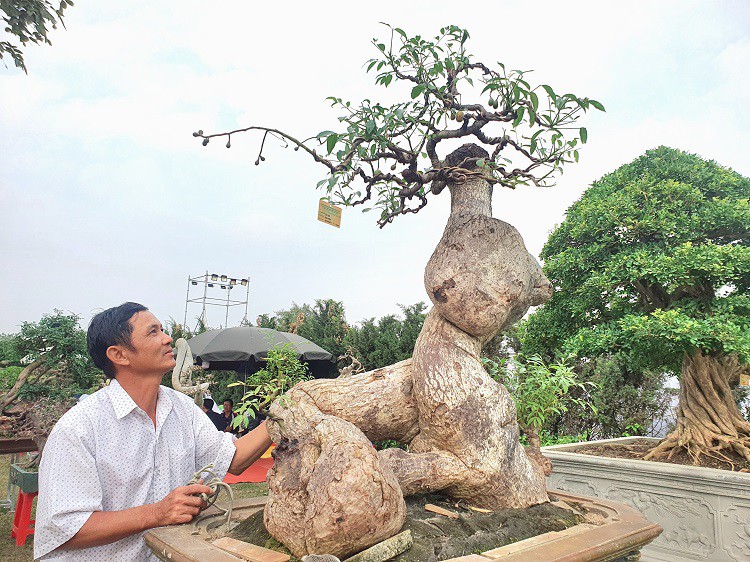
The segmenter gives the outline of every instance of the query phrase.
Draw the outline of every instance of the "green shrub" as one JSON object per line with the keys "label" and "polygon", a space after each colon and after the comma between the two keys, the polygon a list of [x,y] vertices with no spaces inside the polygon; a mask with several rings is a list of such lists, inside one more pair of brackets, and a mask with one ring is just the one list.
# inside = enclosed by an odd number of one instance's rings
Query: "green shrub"
{"label": "green shrub", "polygon": [[527,357],[517,355],[507,360],[495,360],[483,357],[483,362],[489,374],[508,389],[515,401],[519,424],[524,432],[533,431],[541,436],[543,430],[550,430],[550,422],[557,417],[567,414],[583,418],[588,411],[596,414],[596,407],[591,403],[589,392],[597,385],[591,381],[580,382],[574,371],[565,361],[547,364],[538,356],[534,355]]}
{"label": "green shrub", "polygon": [[16,382],[20,374],[24,367],[18,366],[10,366],[0,370],[0,393],[9,390]]}
{"label": "green shrub", "polygon": [[266,413],[271,403],[293,387],[296,383],[309,379],[307,364],[302,362],[298,359],[296,349],[290,344],[275,346],[269,350],[264,368],[248,376],[246,381],[237,381],[228,385],[229,389],[240,387],[244,389],[244,394],[236,405],[234,411],[236,415],[232,422],[232,428],[242,428],[247,427],[248,416],[256,417],[261,413]]}

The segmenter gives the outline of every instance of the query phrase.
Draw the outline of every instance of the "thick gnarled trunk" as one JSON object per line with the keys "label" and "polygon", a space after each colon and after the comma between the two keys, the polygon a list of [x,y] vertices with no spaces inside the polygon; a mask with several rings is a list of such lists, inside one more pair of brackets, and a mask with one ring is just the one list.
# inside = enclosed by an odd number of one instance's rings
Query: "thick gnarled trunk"
{"label": "thick gnarled trunk", "polygon": [[671,458],[674,453],[686,449],[697,465],[702,455],[712,456],[724,460],[729,460],[722,452],[733,451],[750,462],[750,424],[741,415],[731,393],[730,383],[738,378],[743,369],[737,357],[720,354],[704,354],[698,349],[684,356],[681,372],[681,380],[676,429],[644,458],[649,459]]}
{"label": "thick gnarled trunk", "polygon": [[[265,514],[266,528],[295,554],[328,553],[343,557],[395,534],[405,519],[403,495],[439,490],[477,506],[493,509],[528,506],[547,501],[543,468],[529,458],[519,443],[515,406],[507,390],[488,376],[479,360],[482,343],[520,318],[529,307],[548,300],[552,288],[515,228],[491,216],[491,186],[481,178],[472,177],[463,183],[449,185],[452,201],[450,220],[425,272],[425,285],[434,307],[428,315],[411,359],[386,368],[333,380],[315,380],[300,384],[271,407],[269,430],[277,445],[276,462],[269,476],[269,499]],[[409,444],[408,451],[390,449],[376,453],[370,441],[392,439]]]}

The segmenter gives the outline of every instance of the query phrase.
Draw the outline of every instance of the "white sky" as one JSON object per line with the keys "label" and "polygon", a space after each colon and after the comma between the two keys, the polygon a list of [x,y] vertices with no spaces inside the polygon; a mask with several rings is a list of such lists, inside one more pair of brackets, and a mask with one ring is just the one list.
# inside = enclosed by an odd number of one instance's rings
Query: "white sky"
{"label": "white sky", "polygon": [[[25,49],[29,75],[0,67],[0,332],[15,332],[22,321],[34,321],[56,308],[81,314],[85,325],[93,312],[129,300],[144,303],[163,319],[183,319],[187,277],[207,271],[251,278],[249,318],[319,298],[343,300],[350,322],[397,312],[397,305],[428,300],[422,284],[423,268],[440,237],[449,210],[447,190],[417,215],[401,217],[381,231],[375,224],[375,214],[344,208],[341,230],[317,222],[317,181],[323,177],[323,167],[271,140],[262,166],[254,167],[260,136],[236,137],[229,151],[219,141],[204,148],[190,133],[200,128],[207,132],[256,124],[276,127],[302,138],[337,127],[336,114],[324,100],[330,94],[354,101],[394,94],[377,86],[361,65],[376,53],[369,39],[388,35],[380,20],[403,28],[410,34],[434,35],[441,26],[454,23],[470,30],[469,51],[486,64],[502,61],[510,68],[533,69],[532,81],[600,100],[608,110],[584,118],[590,135],[579,164],[570,166],[553,189],[495,190],[494,215],[515,225],[523,234],[530,252],[537,256],[551,229],[593,180],[661,144],[695,152],[750,176],[750,3],[741,0],[630,2],[535,1],[283,2],[133,0],[129,2],[79,2],[67,12],[66,29],[52,32],[52,46]],[[207,317],[212,327],[224,323],[224,309],[212,308]],[[229,324],[237,323],[243,315],[235,308]],[[195,318],[200,310],[192,304],[188,317]]]}

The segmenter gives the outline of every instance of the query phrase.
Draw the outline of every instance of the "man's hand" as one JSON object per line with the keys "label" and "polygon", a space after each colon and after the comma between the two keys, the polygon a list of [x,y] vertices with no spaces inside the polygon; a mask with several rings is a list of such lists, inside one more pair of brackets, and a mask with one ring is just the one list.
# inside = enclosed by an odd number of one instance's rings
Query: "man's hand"
{"label": "man's hand", "polygon": [[153,515],[156,526],[160,526],[185,523],[189,522],[207,506],[206,502],[201,498],[200,494],[206,494],[210,495],[213,493],[210,487],[203,485],[202,480],[197,484],[192,484],[176,488],[160,501],[152,505],[153,511]]}
{"label": "man's hand", "polygon": [[176,488],[159,502],[119,511],[104,512],[100,511],[93,512],[81,528],[72,538],[62,545],[59,549],[79,549],[108,544],[137,533],[156,527],[190,522],[199,512],[207,506],[200,494],[212,494],[211,489],[200,480],[198,484],[193,484]]}

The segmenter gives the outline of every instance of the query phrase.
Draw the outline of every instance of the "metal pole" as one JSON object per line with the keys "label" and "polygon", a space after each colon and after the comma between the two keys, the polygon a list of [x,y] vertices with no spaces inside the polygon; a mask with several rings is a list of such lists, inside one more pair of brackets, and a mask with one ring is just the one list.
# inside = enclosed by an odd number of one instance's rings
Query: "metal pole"
{"label": "metal pole", "polygon": [[244,319],[246,324],[250,324],[249,323],[247,319],[248,307],[249,298],[250,280],[250,276],[246,277],[247,281],[246,299],[245,304],[245,310]]}
{"label": "metal pole", "polygon": [[185,310],[183,323],[183,327],[184,329],[186,325],[187,313],[189,298],[189,292],[190,288],[191,280],[190,276],[188,276],[186,299]]}
{"label": "metal pole", "polygon": [[206,322],[206,298],[207,294],[208,276],[208,270],[206,270],[204,281],[204,290],[202,306],[202,311],[201,320],[205,328]]}
{"label": "metal pole", "polygon": [[[225,324],[225,328],[228,327],[228,317],[229,307],[230,293],[232,286],[233,285],[229,284],[227,286],[227,298],[226,309]],[[228,283],[231,283],[229,279],[228,278]]]}

